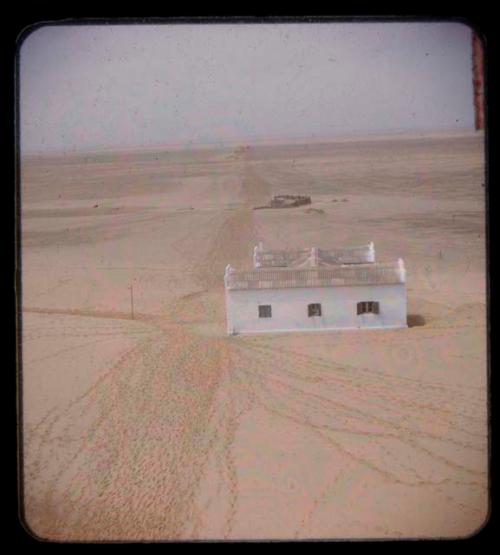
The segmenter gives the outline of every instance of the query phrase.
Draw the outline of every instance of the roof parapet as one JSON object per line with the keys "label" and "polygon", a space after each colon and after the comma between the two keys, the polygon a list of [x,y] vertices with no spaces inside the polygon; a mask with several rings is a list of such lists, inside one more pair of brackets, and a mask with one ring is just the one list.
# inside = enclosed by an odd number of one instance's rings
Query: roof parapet
{"label": "roof parapet", "polygon": [[383,285],[400,284],[405,282],[405,271],[402,259],[389,263],[344,264],[332,266],[327,268],[306,266],[299,268],[284,267],[276,268],[262,268],[246,271],[227,270],[225,278],[226,289],[230,290],[253,289],[279,289],[313,287],[336,287],[362,285]]}

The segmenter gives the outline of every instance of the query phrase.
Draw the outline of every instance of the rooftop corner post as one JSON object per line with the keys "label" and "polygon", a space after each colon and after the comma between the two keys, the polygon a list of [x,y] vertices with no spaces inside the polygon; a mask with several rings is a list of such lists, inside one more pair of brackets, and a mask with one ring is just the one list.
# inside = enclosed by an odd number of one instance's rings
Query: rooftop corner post
{"label": "rooftop corner post", "polygon": [[254,268],[260,268],[262,265],[261,258],[261,254],[264,250],[263,243],[262,241],[259,241],[258,246],[257,244],[254,248],[253,255],[253,264]]}
{"label": "rooftop corner post", "polygon": [[227,289],[229,275],[232,273],[234,273],[235,269],[229,264],[225,267],[224,282]]}
{"label": "rooftop corner post", "polygon": [[316,247],[312,247],[311,250],[310,265],[313,267],[318,267],[319,263],[319,259],[318,248]]}
{"label": "rooftop corner post", "polygon": [[406,282],[406,270],[403,259],[401,258],[398,259],[399,273],[402,284]]}
{"label": "rooftop corner post", "polygon": [[259,257],[258,252],[259,254],[259,250],[258,246],[256,246],[254,247],[253,256],[253,262],[254,268],[256,268],[260,267]]}
{"label": "rooftop corner post", "polygon": [[368,262],[375,262],[375,252],[374,243],[372,240],[369,245]]}

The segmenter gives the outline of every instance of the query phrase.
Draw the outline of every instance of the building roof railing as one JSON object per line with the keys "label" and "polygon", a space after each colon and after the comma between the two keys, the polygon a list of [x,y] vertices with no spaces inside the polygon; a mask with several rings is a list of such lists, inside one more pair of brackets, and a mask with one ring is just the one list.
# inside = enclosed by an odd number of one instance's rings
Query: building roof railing
{"label": "building roof railing", "polygon": [[383,285],[405,283],[406,279],[406,273],[403,260],[399,259],[396,263],[339,264],[329,267],[291,268],[258,268],[248,271],[237,271],[228,265],[225,274],[225,285],[228,290],[275,289],[313,287],[335,287],[365,285]]}

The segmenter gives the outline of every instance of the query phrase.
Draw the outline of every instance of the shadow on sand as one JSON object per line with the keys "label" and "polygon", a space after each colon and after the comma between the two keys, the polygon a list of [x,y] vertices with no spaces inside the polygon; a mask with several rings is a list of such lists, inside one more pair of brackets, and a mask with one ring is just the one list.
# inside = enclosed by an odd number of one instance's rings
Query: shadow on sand
{"label": "shadow on sand", "polygon": [[407,323],[408,327],[412,327],[423,326],[427,323],[425,319],[422,315],[418,314],[408,314],[407,317]]}

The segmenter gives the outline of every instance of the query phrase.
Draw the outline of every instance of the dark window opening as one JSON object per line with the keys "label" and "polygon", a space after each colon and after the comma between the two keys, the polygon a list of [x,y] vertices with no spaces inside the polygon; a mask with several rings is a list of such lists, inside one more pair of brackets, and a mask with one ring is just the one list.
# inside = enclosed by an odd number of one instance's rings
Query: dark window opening
{"label": "dark window opening", "polygon": [[271,318],[272,316],[272,312],[271,305],[259,305],[258,310],[259,308],[259,318]]}
{"label": "dark window opening", "polygon": [[379,302],[369,301],[364,301],[362,302],[358,302],[357,305],[357,315],[371,313],[375,314],[379,314]]}
{"label": "dark window opening", "polygon": [[318,316],[322,316],[321,305],[322,304],[316,303],[313,304],[309,304],[308,307],[308,315],[309,317]]}

